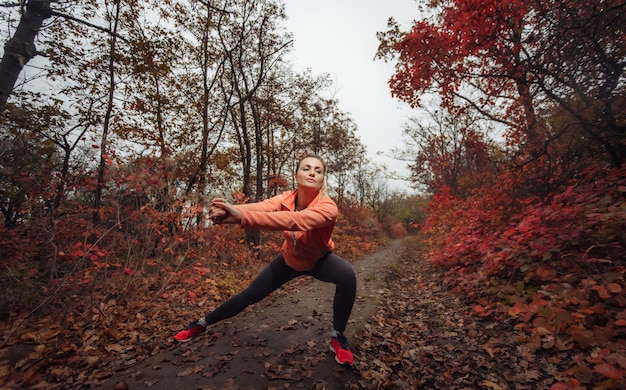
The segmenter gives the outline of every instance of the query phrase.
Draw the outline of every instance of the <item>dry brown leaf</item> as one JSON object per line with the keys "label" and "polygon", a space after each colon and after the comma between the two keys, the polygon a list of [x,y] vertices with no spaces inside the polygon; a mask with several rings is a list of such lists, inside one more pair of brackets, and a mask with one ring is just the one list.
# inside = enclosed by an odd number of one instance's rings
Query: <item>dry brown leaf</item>
{"label": "dry brown leaf", "polygon": [[120,344],[110,344],[104,347],[107,352],[116,352],[120,353],[125,351],[128,347],[125,347]]}
{"label": "dry brown leaf", "polygon": [[505,388],[500,385],[499,384],[488,380],[485,380],[481,382],[481,385],[494,390],[504,390]]}
{"label": "dry brown leaf", "polygon": [[489,355],[492,359],[495,355],[495,351],[492,347],[492,346],[488,344],[484,344],[482,347]]}
{"label": "dry brown leaf", "polygon": [[185,377],[189,375],[198,373],[203,371],[204,370],[204,366],[202,365],[198,365],[200,366],[191,367],[176,374],[178,375],[175,376],[180,377]]}

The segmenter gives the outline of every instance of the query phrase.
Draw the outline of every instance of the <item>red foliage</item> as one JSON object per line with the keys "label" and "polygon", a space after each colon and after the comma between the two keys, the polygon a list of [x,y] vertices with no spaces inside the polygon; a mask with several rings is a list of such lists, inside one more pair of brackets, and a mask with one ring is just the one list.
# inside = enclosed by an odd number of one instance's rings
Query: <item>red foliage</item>
{"label": "red foliage", "polygon": [[390,226],[389,230],[389,234],[391,238],[401,239],[406,237],[407,233],[402,223],[401,222],[397,222]]}
{"label": "red foliage", "polygon": [[585,137],[575,137],[576,141],[591,145],[595,155],[608,152],[604,157],[614,166],[620,166],[625,158],[623,148],[623,91],[620,83],[615,82],[616,73],[623,76],[624,68],[613,66],[626,56],[622,24],[616,22],[623,17],[623,2],[615,0],[581,2],[572,0],[546,1],[451,0],[429,2],[438,17],[425,21],[416,21],[408,33],[400,33],[397,25],[381,36],[380,57],[397,56],[396,72],[389,82],[392,94],[415,107],[421,105],[421,98],[432,93],[439,94],[443,106],[458,113],[466,109],[476,110],[490,119],[507,124],[506,138],[509,145],[534,148],[533,155],[544,151],[544,141],[551,139],[552,124],[545,123],[541,117],[547,111],[563,110],[567,115],[565,131],[581,132]]}
{"label": "red foliage", "polygon": [[[491,74],[496,75],[511,74],[514,64],[511,60],[511,52],[520,50],[511,39],[514,30],[519,28],[521,19],[526,13],[524,2],[520,0],[503,2],[495,0],[484,1],[466,0],[458,0],[445,10],[441,26],[422,21],[415,23],[412,29],[395,48],[399,53],[401,66],[390,82],[394,96],[418,106],[421,92],[430,88],[435,79],[444,102],[452,101],[464,78],[472,78],[471,74]],[[489,85],[487,92],[502,96],[502,86],[501,77],[496,76]]]}
{"label": "red foliage", "polygon": [[381,239],[382,233],[381,227],[374,213],[368,208],[354,204],[353,206],[346,201],[343,202],[334,232],[333,239],[336,245],[336,252],[348,259],[357,258],[377,248]]}
{"label": "red foliage", "polygon": [[[433,197],[424,229],[428,260],[450,268],[449,279],[466,296],[476,299],[475,313],[481,316],[510,316],[520,321],[517,327],[520,346],[532,354],[540,350],[577,351],[577,364],[588,368],[589,377],[583,383],[587,384],[607,380],[623,385],[626,363],[619,340],[626,335],[626,295],[624,291],[626,275],[626,204],[623,199],[626,194],[626,168],[607,170],[591,167],[567,187],[546,197],[529,198],[518,201],[519,207],[513,214],[511,207],[500,207],[512,200],[500,186],[497,198],[492,188],[467,199],[458,199],[444,189]],[[580,378],[576,365],[569,374]],[[589,353],[593,349],[601,349],[604,353]],[[567,385],[569,378],[554,388]]]}

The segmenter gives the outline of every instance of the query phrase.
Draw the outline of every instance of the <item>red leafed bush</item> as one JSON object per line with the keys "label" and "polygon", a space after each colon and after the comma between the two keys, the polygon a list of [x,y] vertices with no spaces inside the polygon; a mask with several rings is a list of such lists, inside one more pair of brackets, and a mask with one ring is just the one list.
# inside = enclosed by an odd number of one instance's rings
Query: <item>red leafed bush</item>
{"label": "red leafed bush", "polygon": [[428,248],[428,259],[432,262],[448,266],[479,268],[485,277],[501,272],[504,268],[511,267],[518,270],[525,265],[522,271],[527,271],[531,264],[544,264],[558,257],[568,258],[576,254],[585,258],[596,255],[621,258],[626,237],[623,230],[626,213],[623,199],[626,192],[626,169],[608,171],[608,172],[589,170],[581,179],[562,190],[546,197],[517,200],[517,211],[502,207],[503,203],[513,203],[504,185],[499,193],[479,194],[467,199],[460,199],[454,196],[445,188],[435,196],[429,206],[429,215],[423,226],[423,231]]}
{"label": "red leafed bush", "polygon": [[407,234],[406,229],[405,231],[404,227],[401,222],[397,222],[393,224],[392,224],[389,229],[389,235],[393,238],[399,238],[397,239],[405,238]]}
{"label": "red leafed bush", "polygon": [[609,388],[618,388],[625,384],[626,362],[621,341],[626,335],[626,169],[610,169],[590,168],[562,189],[546,196],[517,200],[518,208],[502,208],[502,204],[515,201],[504,185],[499,187],[497,197],[492,188],[467,199],[458,199],[445,189],[432,198],[429,216],[424,225],[428,260],[449,268],[448,278],[451,285],[465,296],[476,300],[475,313],[480,316],[510,317],[520,322],[516,327],[517,339],[523,349],[531,353],[542,351],[571,351],[576,360],[554,388],[585,378],[583,385],[603,384]]}
{"label": "red leafed bush", "polygon": [[345,201],[342,205],[333,236],[333,239],[336,245],[336,252],[348,259],[355,259],[377,248],[380,242],[383,238],[381,227],[374,213],[369,209],[365,207],[357,205],[352,205]]}

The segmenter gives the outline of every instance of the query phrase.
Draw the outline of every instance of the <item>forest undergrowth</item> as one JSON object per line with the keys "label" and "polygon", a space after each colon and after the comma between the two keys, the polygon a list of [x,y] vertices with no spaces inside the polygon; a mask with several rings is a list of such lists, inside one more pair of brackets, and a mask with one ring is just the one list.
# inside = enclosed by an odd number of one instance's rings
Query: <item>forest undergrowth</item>
{"label": "forest undergrowth", "polygon": [[[418,235],[405,238],[395,253],[385,255],[387,261],[369,262],[373,269],[364,277],[377,278],[383,284],[374,291],[360,291],[362,295],[377,297],[375,314],[360,324],[350,325],[359,329],[353,337],[352,343],[357,359],[351,375],[344,374],[342,386],[324,388],[379,389],[439,388],[458,389],[540,389],[577,388],[620,389],[624,384],[620,378],[599,380],[597,375],[581,376],[582,356],[602,356],[602,348],[570,344],[567,348],[551,348],[546,344],[535,350],[528,349],[525,342],[527,321],[523,318],[476,312],[476,297],[458,293],[458,286],[445,268],[423,261],[423,241]],[[191,307],[211,307],[229,294],[225,289],[239,290],[258,267],[250,265],[236,275],[224,276],[223,283],[202,283],[194,290],[196,295],[190,295],[188,289],[174,288],[131,301],[111,300],[97,308],[92,307],[96,294],[69,302],[65,320],[56,324],[50,316],[14,329],[3,328],[3,338],[11,334],[13,341],[2,346],[2,388],[83,388],[124,386],[121,373],[153,356],[167,356],[173,353],[170,337],[187,315]],[[293,368],[287,363],[265,372],[270,383],[279,383],[279,379],[293,378]],[[289,382],[295,388],[320,385],[322,378],[300,377]],[[307,280],[287,287],[282,299],[292,300]],[[179,383],[185,384],[193,366],[180,367]],[[309,360],[310,347],[298,351]],[[99,320],[100,316],[117,318],[117,322]],[[233,389],[246,388],[235,381],[230,384]],[[157,384],[150,378],[143,378],[145,384]],[[574,387],[572,377],[581,383]],[[212,388],[208,379],[204,388]],[[544,330],[540,337],[548,337]]]}
{"label": "forest undergrowth", "polygon": [[[623,389],[626,383],[622,376],[600,375],[586,359],[599,361],[603,358],[614,363],[618,372],[624,363],[622,347],[614,345],[623,343],[622,331],[617,327],[612,328],[611,336],[613,352],[608,353],[606,336],[602,339],[584,339],[588,344],[573,342],[558,346],[549,343],[551,332],[545,329],[537,329],[533,334],[544,343],[528,345],[528,327],[541,322],[521,316],[496,313],[486,314],[476,310],[476,300],[496,302],[498,298],[490,291],[478,298],[474,295],[459,293],[458,277],[453,277],[446,268],[431,264],[415,255],[423,252],[423,242],[417,237],[412,237],[408,248],[386,272],[387,286],[378,305],[376,314],[366,326],[358,341],[370,366],[360,372],[361,378],[358,388],[435,389]],[[606,327],[602,327],[595,332],[605,332]]]}

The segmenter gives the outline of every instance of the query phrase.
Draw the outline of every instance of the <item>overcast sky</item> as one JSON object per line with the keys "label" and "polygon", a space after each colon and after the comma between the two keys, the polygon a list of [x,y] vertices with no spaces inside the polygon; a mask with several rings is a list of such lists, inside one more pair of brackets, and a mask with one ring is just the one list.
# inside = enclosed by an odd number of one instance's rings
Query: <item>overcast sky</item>
{"label": "overcast sky", "polygon": [[[394,65],[374,58],[378,45],[377,32],[386,30],[388,18],[392,17],[401,24],[403,30],[408,30],[413,20],[420,18],[415,0],[319,0],[315,1],[293,0],[284,0],[288,18],[286,28],[294,34],[295,44],[294,60],[301,69],[310,68],[314,74],[329,73],[335,82],[336,97],[339,101],[340,109],[350,114],[358,128],[357,134],[367,148],[369,157],[378,164],[384,164],[393,170],[406,173],[405,163],[377,155],[379,151],[388,154],[392,148],[401,146],[402,140],[401,136],[402,128],[411,112],[407,105],[391,97],[388,82],[394,70]],[[394,187],[403,186],[394,182]]]}

